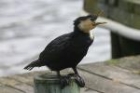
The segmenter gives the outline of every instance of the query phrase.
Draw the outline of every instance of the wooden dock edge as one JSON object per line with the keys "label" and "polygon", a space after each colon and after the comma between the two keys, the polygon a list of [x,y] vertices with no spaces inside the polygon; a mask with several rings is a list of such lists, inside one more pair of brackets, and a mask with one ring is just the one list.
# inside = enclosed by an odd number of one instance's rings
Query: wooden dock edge
{"label": "wooden dock edge", "polygon": [[[79,65],[78,67],[80,74],[84,79],[86,83],[86,88],[82,88],[81,91],[81,93],[140,93],[140,56],[130,56],[132,57],[127,57],[119,59],[111,60],[104,62],[92,63],[83,65]],[[33,88],[34,84],[33,83],[33,78],[38,75],[41,74],[46,73],[50,73],[52,72],[40,71],[42,72],[38,71],[36,72],[32,72],[24,74],[9,76],[0,78],[0,93],[34,93]],[[68,71],[65,71],[61,73],[68,73]]]}

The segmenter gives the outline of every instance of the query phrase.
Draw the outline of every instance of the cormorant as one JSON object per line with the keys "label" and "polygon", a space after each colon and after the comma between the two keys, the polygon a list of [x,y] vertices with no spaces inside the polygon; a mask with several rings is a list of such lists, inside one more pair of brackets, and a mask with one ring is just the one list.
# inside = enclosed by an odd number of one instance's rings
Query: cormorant
{"label": "cormorant", "polygon": [[89,47],[92,43],[94,39],[92,37],[91,39],[90,30],[94,29],[97,25],[105,23],[103,22],[95,22],[98,16],[99,15],[86,15],[88,16],[84,16],[77,18],[74,22],[74,28],[73,32],[66,34],[63,35],[56,38],[47,45],[45,49],[41,52],[39,58],[36,60],[32,62],[23,69],[31,70],[35,67],[47,66],[47,67],[51,69],[49,70],[56,71],[59,78],[60,78],[60,84],[61,82],[62,86],[65,86],[68,82],[67,78],[65,78],[60,75],[60,71],[66,68],[72,68],[75,74],[74,74],[77,78],[77,83],[82,87],[86,86],[85,85],[84,81],[80,76],[76,68],[78,64],[83,58],[87,53]]}

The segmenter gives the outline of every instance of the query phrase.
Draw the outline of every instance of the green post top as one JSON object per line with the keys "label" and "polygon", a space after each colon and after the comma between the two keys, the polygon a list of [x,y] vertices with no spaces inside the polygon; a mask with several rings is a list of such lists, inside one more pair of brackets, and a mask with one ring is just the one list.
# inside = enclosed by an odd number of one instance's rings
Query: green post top
{"label": "green post top", "polygon": [[[38,83],[43,83],[46,84],[44,83],[48,84],[52,84],[53,83],[58,84],[59,82],[59,80],[55,75],[43,74],[42,75],[36,76],[34,79],[35,82]],[[47,82],[46,83],[46,81],[47,81]]]}
{"label": "green post top", "polygon": [[74,78],[71,79],[70,84],[66,86],[62,89],[59,82],[59,78],[55,75],[45,74],[37,76],[34,78],[34,93],[80,93],[80,88],[79,87],[75,82]]}

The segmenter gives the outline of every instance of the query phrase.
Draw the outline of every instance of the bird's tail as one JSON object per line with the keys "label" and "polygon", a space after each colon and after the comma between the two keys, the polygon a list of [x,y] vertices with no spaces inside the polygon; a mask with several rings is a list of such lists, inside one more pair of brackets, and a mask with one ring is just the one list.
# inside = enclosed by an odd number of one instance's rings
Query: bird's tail
{"label": "bird's tail", "polygon": [[35,67],[45,66],[38,60],[36,60],[32,62],[25,67],[24,68],[24,69],[29,70],[31,70]]}

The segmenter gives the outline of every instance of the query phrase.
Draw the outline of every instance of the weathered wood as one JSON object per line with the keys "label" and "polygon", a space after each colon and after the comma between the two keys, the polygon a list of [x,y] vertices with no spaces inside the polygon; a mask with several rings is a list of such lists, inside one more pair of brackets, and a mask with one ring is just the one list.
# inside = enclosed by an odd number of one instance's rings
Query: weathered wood
{"label": "weathered wood", "polygon": [[91,64],[82,65],[79,67],[80,69],[93,74],[109,79],[115,82],[116,82],[127,85],[133,87],[140,89],[140,75],[139,75],[132,73],[129,71],[125,69],[120,68],[112,65],[109,65],[105,63],[97,63],[93,64],[95,65]]}
{"label": "weathered wood", "polygon": [[[120,67],[124,69],[130,70],[131,72],[140,72],[140,56],[130,56],[132,57],[127,57],[121,58],[116,60],[108,61],[108,64],[110,64]],[[139,73],[139,74],[140,74],[140,73]]]}
{"label": "weathered wood", "polygon": [[[0,93],[34,93],[33,88],[33,77],[39,75],[41,73],[46,73],[46,70],[45,72],[43,71],[39,72],[35,72],[18,75],[15,75],[13,76],[0,78]],[[101,93],[96,91],[95,91],[91,89],[82,88],[80,91],[80,93]]]}
{"label": "weathered wood", "polygon": [[11,87],[2,85],[2,87],[0,84],[0,93],[25,93],[25,92]]}
{"label": "weathered wood", "polygon": [[[5,85],[3,86],[8,86],[15,89],[19,90],[26,93],[33,93],[33,89],[32,86],[25,84],[27,83],[22,83],[15,79],[10,78],[12,77],[7,77],[5,78],[1,78],[0,80],[0,84]],[[1,93],[1,92],[0,91],[0,93]]]}
{"label": "weathered wood", "polygon": [[59,81],[59,78],[55,75],[50,75],[46,74],[48,75],[44,74],[46,75],[42,75],[35,77],[34,81],[35,85],[34,89],[35,91],[35,93],[80,93],[80,88],[79,87],[75,82],[74,77],[72,80],[71,78],[70,84],[66,86],[63,88],[62,89]]}
{"label": "weathered wood", "polygon": [[[80,92],[81,93],[140,93],[140,73],[135,73],[139,71],[140,71],[140,56],[136,56],[134,57],[130,57],[107,61],[104,63],[97,63],[87,64],[79,66],[79,72],[81,76],[82,76],[86,83],[86,88],[82,88]],[[34,72],[18,75],[11,76],[7,77],[1,77],[0,80],[0,93],[34,93],[33,88],[33,77],[37,76],[44,73],[48,74],[52,74],[52,73],[44,71]],[[64,75],[70,73],[67,71],[63,71],[60,73]],[[72,91],[67,91],[70,92]],[[42,83],[44,83],[43,81]],[[72,88],[71,90],[73,90]]]}
{"label": "weathered wood", "polygon": [[[31,72],[33,73],[19,74],[21,75],[15,75],[11,77],[9,77],[13,80],[20,81],[18,82],[24,83],[28,85],[33,86],[33,81],[34,77],[41,74],[46,73],[46,71],[40,71],[42,72],[38,71],[40,72],[36,71],[35,73]],[[50,73],[48,70],[47,73]]]}
{"label": "weathered wood", "polygon": [[82,78],[83,76],[86,82],[86,85],[90,88],[94,90],[96,90],[102,93],[140,93],[140,89],[135,88],[130,86],[125,85],[118,82],[116,82],[112,80],[102,77],[97,75],[91,74],[85,71],[79,71],[82,76]]}

